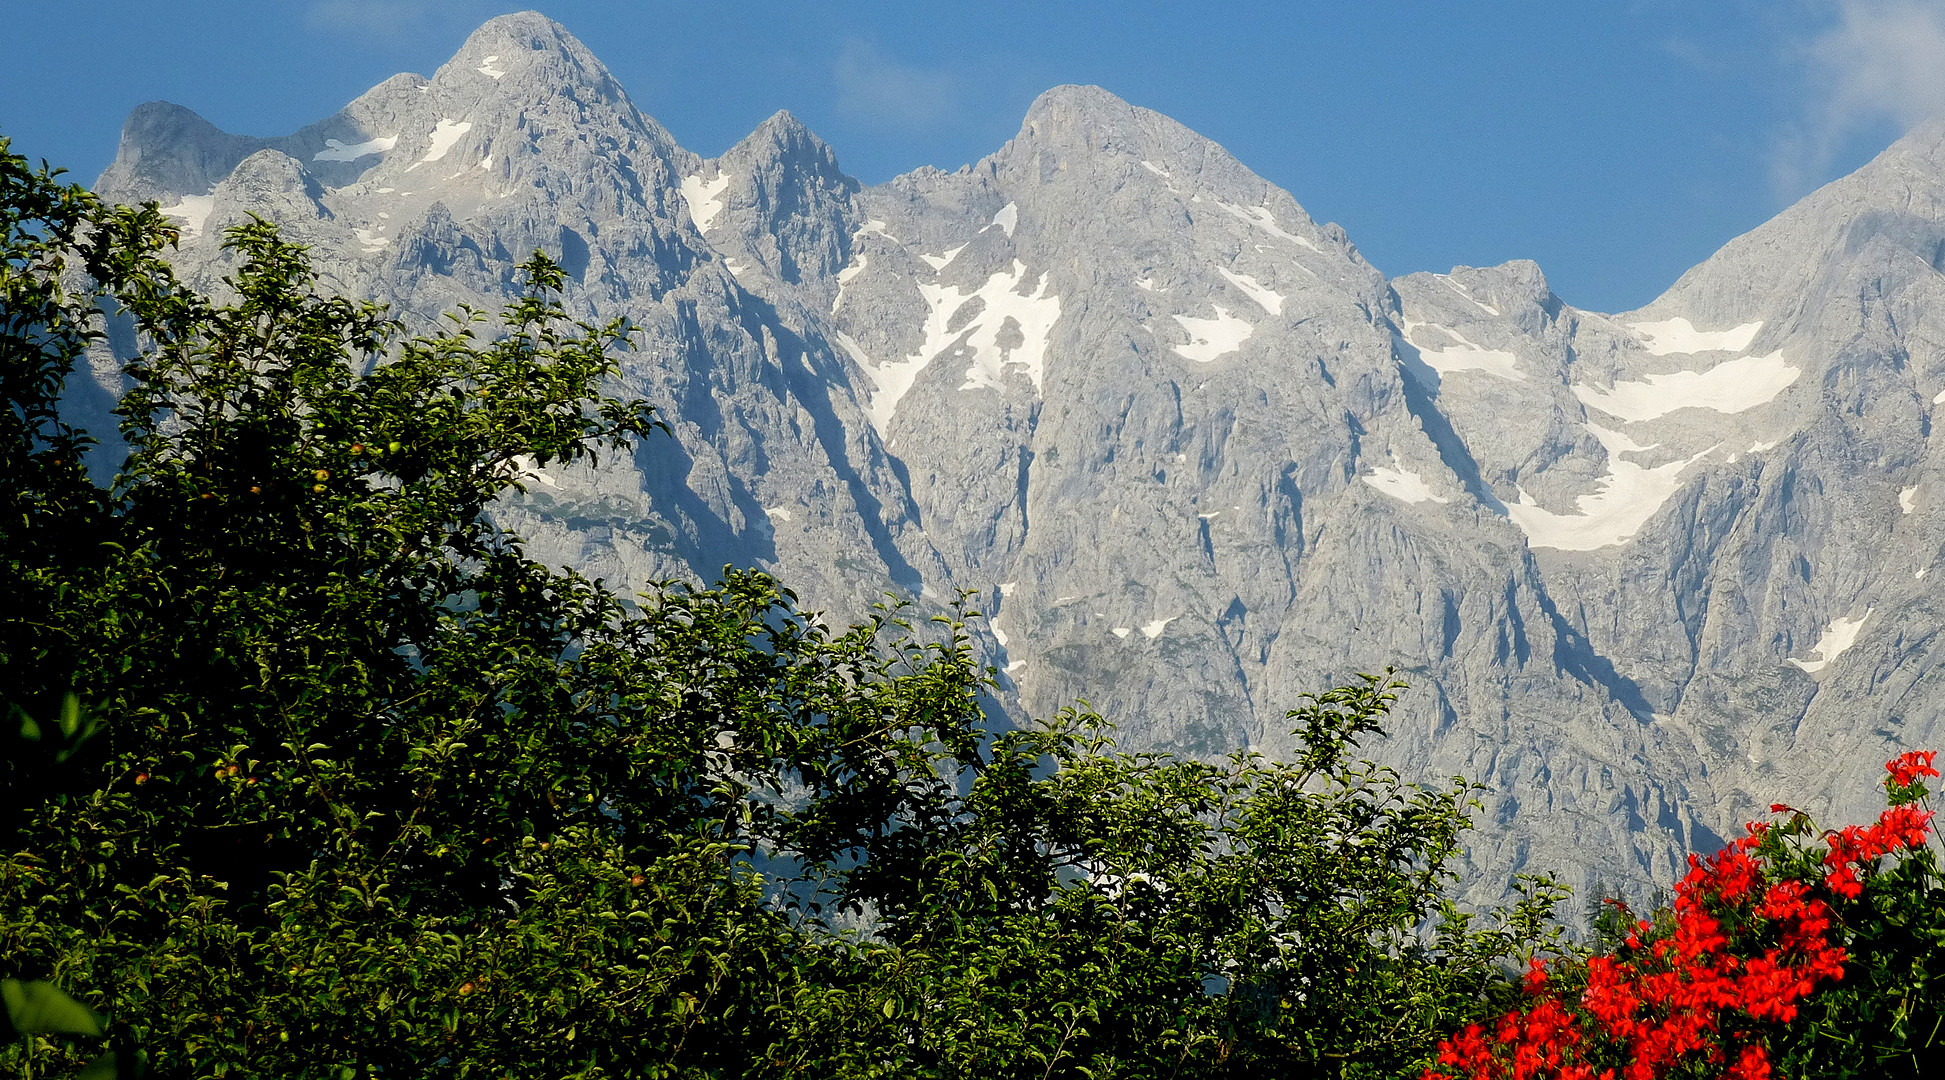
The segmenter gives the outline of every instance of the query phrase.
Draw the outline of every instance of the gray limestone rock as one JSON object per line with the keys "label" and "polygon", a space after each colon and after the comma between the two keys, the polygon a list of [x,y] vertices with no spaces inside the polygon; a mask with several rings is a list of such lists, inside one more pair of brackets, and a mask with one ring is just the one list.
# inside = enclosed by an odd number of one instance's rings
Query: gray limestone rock
{"label": "gray limestone rock", "polygon": [[868,189],[843,173],[832,150],[785,112],[713,161],[680,148],[564,29],[530,13],[487,22],[434,77],[395,76],[329,119],[283,139],[231,137],[175,105],[142,106],[98,190],[118,200],[156,200],[186,225],[181,268],[207,286],[226,269],[219,229],[256,211],[312,246],[331,284],[424,322],[463,303],[492,308],[516,285],[513,265],[537,247],[564,263],[571,311],[638,327],[619,388],[651,399],[677,433],[623,460],[542,476],[500,510],[542,556],[631,588],[669,577],[709,580],[726,562],[769,568],[834,619],[854,618],[889,591],[934,607],[967,590],[986,617],[974,629],[1013,716],[1042,715],[1082,697],[1118,721],[1128,742],[1198,754],[1291,748],[1283,716],[1302,693],[1393,664],[1414,683],[1376,755],[1415,778],[1470,776],[1487,787],[1464,881],[1470,900],[1497,899],[1515,871],[1555,871],[1586,893],[1644,894],[1775,799],[1851,817],[1868,812],[1881,760],[1945,735],[1939,556],[1945,537],[1945,458],[1930,425],[1945,393],[1945,127],[1927,128],[1723,250],[1642,311],[1608,316],[1563,304],[1532,262],[1385,279],[1344,236],[1195,132],[1092,87],[1058,87],[1037,100],[1013,141],[958,173],[925,168]]}

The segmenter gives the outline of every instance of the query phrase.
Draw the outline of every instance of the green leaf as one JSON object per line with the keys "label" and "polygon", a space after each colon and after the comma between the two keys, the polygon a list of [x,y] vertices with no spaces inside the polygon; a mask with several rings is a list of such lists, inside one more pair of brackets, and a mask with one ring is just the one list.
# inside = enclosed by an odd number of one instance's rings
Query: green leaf
{"label": "green leaf", "polygon": [[147,1075],[145,1054],[136,1050],[124,1057],[119,1051],[110,1051],[91,1060],[77,1076],[77,1080],[138,1080]]}
{"label": "green leaf", "polygon": [[8,1017],[16,1031],[25,1034],[63,1034],[99,1036],[104,1033],[103,1018],[50,983],[42,980],[28,981],[0,979],[0,1000],[4,1001]]}
{"label": "green leaf", "polygon": [[39,741],[42,737],[41,729],[37,723],[26,710],[16,704],[11,707],[10,711],[13,715],[18,717],[20,737],[26,741]]}

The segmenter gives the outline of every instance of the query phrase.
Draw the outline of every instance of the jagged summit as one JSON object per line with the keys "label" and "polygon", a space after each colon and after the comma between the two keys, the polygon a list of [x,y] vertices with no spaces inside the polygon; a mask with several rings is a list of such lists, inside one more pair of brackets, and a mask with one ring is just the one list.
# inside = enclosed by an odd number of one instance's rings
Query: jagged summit
{"label": "jagged summit", "polygon": [[1775,796],[1812,808],[1882,762],[1889,741],[1925,746],[1945,735],[1945,430],[1945,126],[1931,125],[1717,253],[1644,311],[1608,316],[1562,304],[1531,261],[1386,279],[1331,225],[1195,131],[1095,86],[1058,86],[1035,100],[1015,138],[967,170],[923,169],[865,188],[807,126],[781,111],[716,159],[692,154],[636,109],[600,62],[554,21],[526,12],[486,23],[431,79],[402,74],[305,130],[269,140],[226,135],[177,105],[138,108],[100,189],[113,199],[155,198],[186,227],[179,263],[193,281],[221,276],[220,226],[263,212],[311,247],[335,289],[382,299],[412,318],[502,302],[521,257],[540,247],[567,267],[570,311],[639,328],[619,378],[655,404],[676,434],[597,471],[549,475],[499,511],[539,554],[627,588],[670,577],[711,579],[726,562],[772,569],[814,606],[848,618],[889,588],[928,605],[970,589],[985,616],[969,628],[1012,717],[1042,715],[1083,696],[1119,720],[1129,742],[1205,754],[1289,748],[1282,710],[1331,680],[1396,664],[1414,683],[1376,755],[1418,779],[1470,774],[1490,789],[1469,861],[1484,900],[1516,869],[1558,871],[1595,893],[1660,879]]}
{"label": "jagged summit", "polygon": [[528,11],[493,18],[474,31],[435,76],[433,82],[480,88],[480,75],[503,87],[521,86],[559,92],[572,88],[586,90],[611,103],[626,101],[626,94],[603,63],[577,38],[562,25],[537,12]]}
{"label": "jagged summit", "polygon": [[187,107],[157,100],[135,107],[124,122],[116,158],[96,182],[96,190],[112,191],[123,201],[136,202],[188,193],[199,194],[209,191],[244,159],[267,144],[265,140],[226,133]]}

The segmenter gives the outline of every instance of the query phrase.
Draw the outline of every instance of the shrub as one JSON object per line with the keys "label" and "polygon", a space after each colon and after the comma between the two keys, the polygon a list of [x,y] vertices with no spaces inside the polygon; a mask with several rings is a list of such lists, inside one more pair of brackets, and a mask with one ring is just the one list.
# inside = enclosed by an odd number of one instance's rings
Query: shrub
{"label": "shrub", "polygon": [[1806,815],[1780,803],[1770,808],[1779,820],[1750,823],[1745,835],[1706,859],[1690,855],[1690,872],[1676,885],[1672,907],[1637,921],[1617,904],[1606,924],[1618,939],[1610,951],[1531,966],[1522,987],[1526,1000],[1491,1024],[1470,1024],[1440,1046],[1439,1066],[1425,1071],[1426,1080],[1529,1078],[1655,1080],[1683,1075],[1730,1078],[1919,1076],[1945,1052],[1939,986],[1945,909],[1923,778],[1939,776],[1930,751],[1907,753],[1887,763],[1887,807],[1874,823],[1818,833]]}

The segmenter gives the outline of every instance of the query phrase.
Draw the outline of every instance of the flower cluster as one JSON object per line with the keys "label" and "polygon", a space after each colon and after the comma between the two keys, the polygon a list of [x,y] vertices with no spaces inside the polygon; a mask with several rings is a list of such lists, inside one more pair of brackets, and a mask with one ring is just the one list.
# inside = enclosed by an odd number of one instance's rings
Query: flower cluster
{"label": "flower cluster", "polygon": [[1921,777],[1939,777],[1941,773],[1932,765],[1938,751],[1909,751],[1886,764],[1887,771],[1890,775],[1890,782],[1899,786],[1910,787]]}
{"label": "flower cluster", "polygon": [[1868,826],[1850,826],[1824,836],[1829,849],[1822,862],[1829,868],[1824,881],[1832,890],[1848,899],[1855,899],[1864,891],[1858,872],[1875,865],[1882,856],[1903,848],[1920,846],[1924,844],[1932,811],[1920,811],[1910,803],[1891,807],[1884,811],[1877,822]]}
{"label": "flower cluster", "polygon": [[1689,871],[1676,886],[1673,907],[1656,920],[1638,920],[1615,952],[1548,968],[1536,961],[1522,984],[1529,1003],[1489,1027],[1473,1024],[1441,1044],[1437,1066],[1425,1071],[1423,1080],[1655,1080],[1696,1071],[1733,1080],[1771,1080],[1768,1034],[1796,1019],[1801,1002],[1820,987],[1842,980],[1846,958],[1836,906],[1857,898],[1882,856],[1925,844],[1932,814],[1900,800],[1922,776],[1939,776],[1929,752],[1906,754],[1886,764],[1893,804],[1874,823],[1822,834],[1823,855],[1787,848],[1783,839],[1809,830],[1804,815],[1780,803],[1770,809],[1792,816],[1782,828],[1752,822],[1745,836],[1706,858],[1689,856]]}

